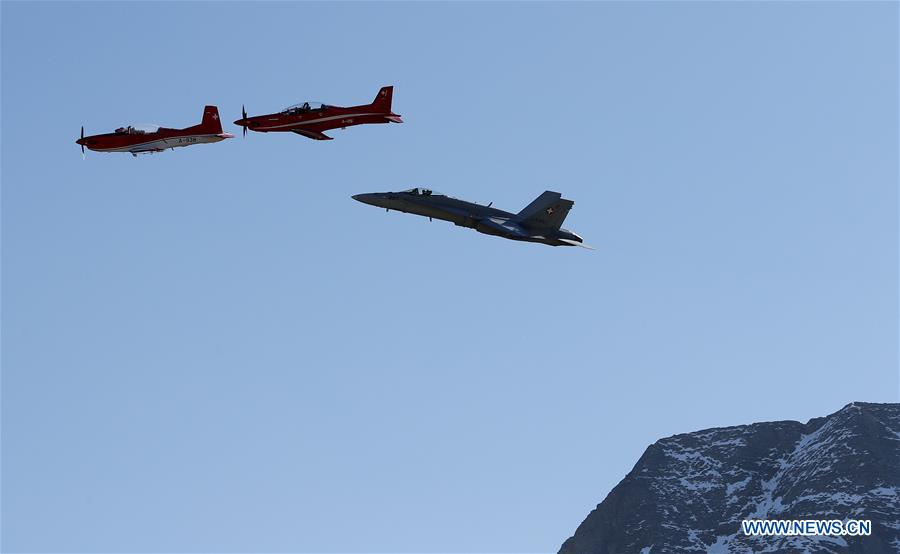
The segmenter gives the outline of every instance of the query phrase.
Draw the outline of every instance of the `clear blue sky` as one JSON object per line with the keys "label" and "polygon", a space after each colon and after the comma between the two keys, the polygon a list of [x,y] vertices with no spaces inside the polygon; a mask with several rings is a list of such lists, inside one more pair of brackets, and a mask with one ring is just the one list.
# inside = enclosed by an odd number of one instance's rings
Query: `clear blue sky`
{"label": "clear blue sky", "polygon": [[[898,7],[897,3],[370,4],[47,4],[2,2],[2,551],[553,552],[636,461],[647,445],[664,436],[715,426],[826,415],[851,401],[898,401]],[[84,162],[75,141],[80,127],[97,134],[131,122],[183,127],[199,121],[204,104],[217,104],[232,133],[241,108],[264,114],[306,99],[344,105],[368,102],[387,83],[406,124],[350,128],[324,144],[291,135],[263,134],[148,156],[89,153]],[[515,211],[548,188],[576,201],[565,225],[599,248],[595,252],[514,242],[353,202],[351,194],[422,186]]]}

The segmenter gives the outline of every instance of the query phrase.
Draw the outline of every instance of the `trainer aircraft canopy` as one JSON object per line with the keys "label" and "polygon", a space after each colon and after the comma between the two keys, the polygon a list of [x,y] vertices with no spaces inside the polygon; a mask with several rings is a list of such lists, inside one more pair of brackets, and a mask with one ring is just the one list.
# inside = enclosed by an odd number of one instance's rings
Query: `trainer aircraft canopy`
{"label": "trainer aircraft canopy", "polygon": [[330,107],[324,103],[309,101],[289,106],[280,113],[289,115],[294,114],[305,113],[313,111],[320,111]]}
{"label": "trainer aircraft canopy", "polygon": [[115,131],[116,134],[150,134],[158,132],[160,128],[160,125],[148,124],[143,124],[139,125],[130,125],[118,128]]}

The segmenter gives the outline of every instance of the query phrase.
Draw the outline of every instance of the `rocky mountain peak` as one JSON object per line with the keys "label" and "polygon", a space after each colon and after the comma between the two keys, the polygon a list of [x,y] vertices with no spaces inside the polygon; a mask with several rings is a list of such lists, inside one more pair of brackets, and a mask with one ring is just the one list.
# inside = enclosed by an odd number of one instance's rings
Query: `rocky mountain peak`
{"label": "rocky mountain peak", "polygon": [[[631,471],[609,494],[561,547],[560,554],[639,552],[900,552],[900,404],[878,404],[855,402],[826,417],[816,418],[804,424],[794,421],[780,421],[705,430],[661,439],[648,448]],[[869,537],[747,537],[740,532],[742,519],[841,519],[871,519],[873,528]]]}

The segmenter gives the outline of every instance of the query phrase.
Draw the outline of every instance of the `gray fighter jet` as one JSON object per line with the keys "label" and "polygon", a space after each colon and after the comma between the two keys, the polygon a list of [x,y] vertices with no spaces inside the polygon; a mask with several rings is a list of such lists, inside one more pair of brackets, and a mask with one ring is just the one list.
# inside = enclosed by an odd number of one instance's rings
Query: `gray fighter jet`
{"label": "gray fighter jet", "polygon": [[428,189],[414,188],[400,192],[369,193],[352,196],[357,201],[390,210],[394,210],[452,222],[456,225],[471,228],[482,233],[520,241],[536,242],[553,246],[580,246],[592,249],[576,234],[560,227],[575,202],[562,198],[559,192],[545,191],[516,215],[498,209],[453,198]]}

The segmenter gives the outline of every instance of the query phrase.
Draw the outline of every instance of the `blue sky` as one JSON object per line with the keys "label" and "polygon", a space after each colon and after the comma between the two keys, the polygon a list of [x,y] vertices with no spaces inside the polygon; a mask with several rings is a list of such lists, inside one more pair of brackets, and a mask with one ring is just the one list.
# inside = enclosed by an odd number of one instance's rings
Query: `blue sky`
{"label": "blue sky", "polygon": [[[636,461],[647,445],[662,437],[709,427],[825,415],[852,401],[898,401],[898,9],[896,3],[260,4],[224,3],[2,3],[2,551],[553,552]],[[227,123],[247,112],[267,113],[306,99],[347,106],[367,102],[386,84],[394,84],[394,108],[406,124],[350,128],[324,144],[291,135],[262,134],[147,156],[90,153],[83,162],[75,138],[135,122],[180,127],[198,123],[204,104],[216,104]],[[547,188],[576,201],[566,223],[597,251],[511,242],[353,202],[351,194],[424,186],[516,212]]]}

